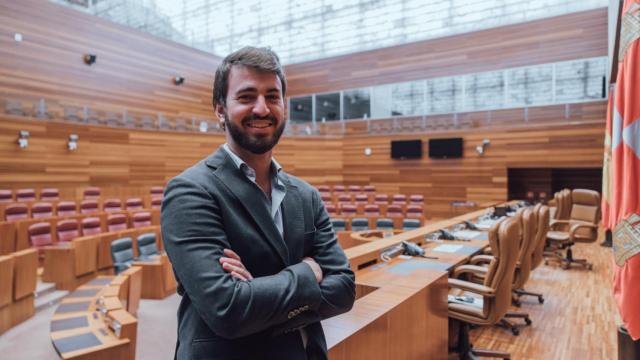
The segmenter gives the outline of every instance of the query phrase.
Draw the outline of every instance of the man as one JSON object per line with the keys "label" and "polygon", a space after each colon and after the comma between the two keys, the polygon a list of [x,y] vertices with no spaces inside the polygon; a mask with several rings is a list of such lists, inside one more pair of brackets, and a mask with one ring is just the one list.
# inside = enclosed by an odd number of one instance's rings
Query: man
{"label": "man", "polygon": [[343,252],[337,243],[329,218],[317,191],[305,182],[284,172],[272,157],[272,149],[277,143],[285,127],[284,100],[286,81],[277,55],[268,49],[247,47],[227,56],[217,70],[214,85],[214,106],[226,134],[226,143],[210,156],[171,180],[166,188],[161,220],[164,243],[179,284],[178,291],[182,298],[178,313],[178,337],[176,359],[323,359],[328,355],[320,320],[348,311],[352,307],[355,297],[354,275]]}

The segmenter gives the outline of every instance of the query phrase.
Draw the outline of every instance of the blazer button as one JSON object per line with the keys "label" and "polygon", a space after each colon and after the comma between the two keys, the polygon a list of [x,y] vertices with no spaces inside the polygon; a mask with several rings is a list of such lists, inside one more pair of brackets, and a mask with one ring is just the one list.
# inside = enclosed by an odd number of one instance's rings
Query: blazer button
{"label": "blazer button", "polygon": [[303,311],[306,311],[310,308],[308,307],[310,306],[306,305],[302,307]]}
{"label": "blazer button", "polygon": [[295,315],[296,314],[292,311],[288,313],[288,319],[290,319],[294,317]]}

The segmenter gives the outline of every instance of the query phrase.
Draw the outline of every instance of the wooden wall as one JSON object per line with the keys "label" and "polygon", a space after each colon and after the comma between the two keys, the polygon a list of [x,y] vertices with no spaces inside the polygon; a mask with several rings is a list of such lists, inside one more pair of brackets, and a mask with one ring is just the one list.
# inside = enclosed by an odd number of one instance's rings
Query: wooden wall
{"label": "wooden wall", "polygon": [[[187,117],[196,116],[212,118],[211,96],[214,72],[221,59],[210,54],[124,27],[100,18],[42,0],[0,0],[0,94],[13,94],[25,97],[52,99],[64,103],[156,114],[162,112],[169,115]],[[84,65],[83,56],[87,53],[97,54],[97,62],[91,66]],[[171,79],[180,73],[186,80],[182,86],[175,86]],[[18,43],[13,40],[14,33],[22,33],[23,41]]]}
{"label": "wooden wall", "polygon": [[414,43],[285,66],[291,96],[348,89],[379,84],[488,71],[520,66],[607,55],[607,9],[603,8],[551,18]]}

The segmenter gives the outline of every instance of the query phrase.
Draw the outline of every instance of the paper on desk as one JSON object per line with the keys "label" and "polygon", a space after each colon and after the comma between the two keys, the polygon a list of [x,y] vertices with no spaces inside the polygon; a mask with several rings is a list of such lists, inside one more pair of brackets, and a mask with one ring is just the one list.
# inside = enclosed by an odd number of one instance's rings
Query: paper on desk
{"label": "paper on desk", "polygon": [[432,251],[437,252],[454,253],[461,249],[463,245],[443,244],[436,247],[432,249]]}
{"label": "paper on desk", "polygon": [[472,240],[481,234],[481,232],[472,230],[461,230],[454,232],[454,236],[461,239]]}
{"label": "paper on desk", "polygon": [[480,230],[489,230],[491,228],[492,224],[488,223],[478,223],[474,225]]}

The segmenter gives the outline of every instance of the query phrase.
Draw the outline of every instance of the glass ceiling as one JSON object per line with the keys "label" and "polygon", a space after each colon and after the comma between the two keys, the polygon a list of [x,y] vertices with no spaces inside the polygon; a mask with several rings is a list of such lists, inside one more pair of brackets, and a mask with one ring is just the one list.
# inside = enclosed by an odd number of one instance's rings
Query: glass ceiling
{"label": "glass ceiling", "polygon": [[165,38],[182,43],[222,57],[245,45],[268,46],[276,51],[285,65],[401,44],[528,21],[607,6],[608,0],[353,0],[118,0],[50,0]]}

